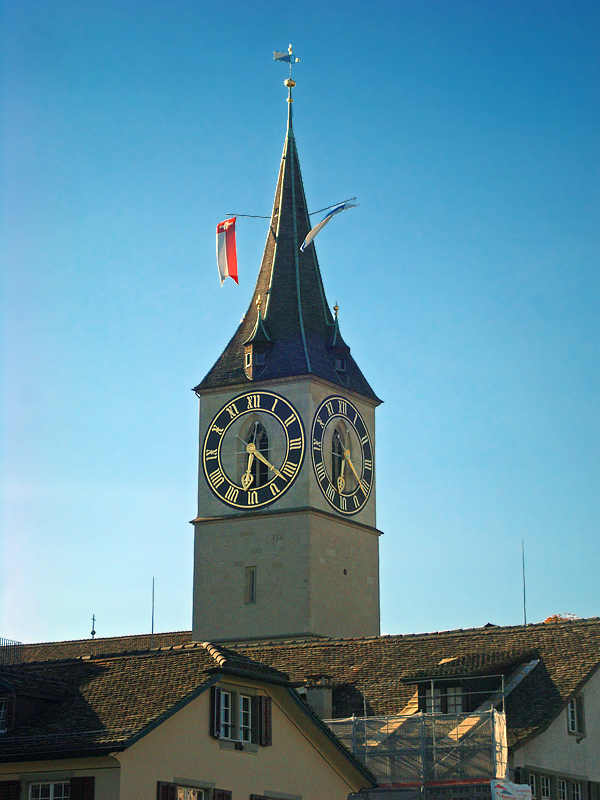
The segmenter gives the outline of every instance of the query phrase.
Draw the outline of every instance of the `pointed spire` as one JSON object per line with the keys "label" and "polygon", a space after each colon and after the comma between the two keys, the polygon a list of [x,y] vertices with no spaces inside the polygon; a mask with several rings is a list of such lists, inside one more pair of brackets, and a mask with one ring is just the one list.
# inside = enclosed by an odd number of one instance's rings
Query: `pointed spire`
{"label": "pointed spire", "polygon": [[[213,367],[195,391],[236,384],[247,384],[251,379],[245,366],[250,345],[270,342],[264,367],[260,372],[260,381],[302,375],[313,374],[339,385],[343,385],[374,400],[376,396],[353,359],[339,332],[337,320],[333,318],[327,303],[314,244],[302,253],[299,248],[311,228],[292,122],[292,90],[296,83],[290,77],[284,82],[288,89],[288,123],[267,239],[253,297],[238,329]],[[345,368],[338,369],[342,361]]]}

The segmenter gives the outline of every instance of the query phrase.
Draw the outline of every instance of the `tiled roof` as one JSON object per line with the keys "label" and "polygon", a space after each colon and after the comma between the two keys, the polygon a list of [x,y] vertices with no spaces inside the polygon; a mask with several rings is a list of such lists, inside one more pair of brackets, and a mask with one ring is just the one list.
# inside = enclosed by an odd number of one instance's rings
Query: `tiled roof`
{"label": "tiled roof", "polygon": [[425,669],[420,669],[406,673],[401,676],[404,682],[413,683],[425,680],[467,676],[471,677],[491,675],[505,675],[517,665],[535,657],[536,653],[529,650],[499,651],[473,652],[448,658],[441,659],[438,665]]}
{"label": "tiled roof", "polygon": [[257,300],[260,294],[262,322],[255,335],[256,341],[267,341],[271,344],[266,366],[259,379],[263,381],[311,374],[348,388],[377,402],[376,396],[349,352],[345,353],[347,371],[338,374],[334,368],[334,353],[331,347],[346,348],[327,303],[314,244],[309,245],[305,252],[300,252],[300,246],[311,227],[292,123],[290,103],[290,114],[269,230],[257,282],[249,307],[236,332],[215,364],[197,387],[196,391],[238,384],[251,384],[244,370],[244,343],[250,341],[255,330],[259,311]]}
{"label": "tiled roof", "polygon": [[45,702],[39,713],[0,738],[0,761],[9,761],[30,756],[44,757],[103,753],[123,747],[154,723],[205,688],[216,670],[249,676],[261,681],[286,683],[286,676],[271,668],[255,662],[243,654],[215,645],[205,643],[113,656],[85,656],[75,659],[36,662],[0,667],[0,679],[4,688],[13,686],[18,692],[30,684],[61,686],[64,690]]}
{"label": "tiled roof", "polygon": [[138,651],[154,648],[163,648],[188,644],[191,640],[191,631],[183,631],[152,634],[141,634],[126,636],[113,637],[27,644],[22,644],[12,649],[16,656],[15,661],[26,662],[51,660],[75,658],[88,655],[119,653]]}
{"label": "tiled roof", "polygon": [[[509,673],[520,660],[539,659],[539,663],[516,687],[507,698],[506,705],[509,746],[515,747],[545,729],[558,715],[570,698],[600,665],[600,618],[584,620],[511,627],[491,627],[435,633],[305,642],[263,643],[235,646],[240,652],[288,673],[292,680],[302,680],[310,675],[325,674],[333,677],[333,717],[363,716],[363,690],[369,716],[400,714],[414,694],[417,685],[408,683],[403,678],[411,675],[440,677],[469,674],[469,664],[475,675]],[[440,665],[441,660],[455,658],[457,662]]]}
{"label": "tiled roof", "polygon": [[[362,716],[364,690],[369,715],[391,715],[400,713],[414,695],[417,682],[427,677],[439,678],[470,675],[510,674],[517,664],[535,659],[540,661],[507,697],[508,744],[514,747],[544,730],[556,717],[573,695],[600,665],[600,617],[592,619],[509,627],[494,626],[464,630],[355,639],[332,639],[232,645],[229,649],[288,674],[293,681],[303,681],[310,676],[328,675],[333,677],[333,717]],[[149,635],[67,642],[24,645],[25,654],[37,652],[39,657],[53,659],[66,648],[90,653],[92,646],[97,653],[141,649],[149,646]],[[154,635],[154,643],[179,640],[181,644],[190,641],[190,631]]]}

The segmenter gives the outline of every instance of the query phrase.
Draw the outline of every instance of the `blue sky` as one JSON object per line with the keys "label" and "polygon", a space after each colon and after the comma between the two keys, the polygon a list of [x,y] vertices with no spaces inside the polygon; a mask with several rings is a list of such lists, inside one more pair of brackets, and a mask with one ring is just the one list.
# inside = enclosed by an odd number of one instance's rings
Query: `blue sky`
{"label": "blue sky", "polygon": [[191,620],[192,540],[197,462],[197,402],[192,391],[224,347],[249,302],[266,235],[266,220],[240,220],[237,233],[240,285],[219,286],[214,251],[214,226],[229,213],[270,214],[285,129],[285,68],[271,57],[292,42],[301,62],[295,70],[295,126],[309,207],[316,209],[356,195],[361,207],[336,217],[316,242],[328,300],[339,304],[343,335],[383,403],[377,418],[378,524],[381,529],[382,632],[397,633],[522,622],[521,539],[526,543],[528,621],[540,621],[552,613],[600,614],[599,506],[598,41],[600,10],[594,2],[420,0],[280,3],[104,0],[2,0],[2,341],[3,412],[0,636],[25,641],[86,637],[95,613],[99,636],[149,631],[152,575],[156,577],[156,630],[187,629]]}

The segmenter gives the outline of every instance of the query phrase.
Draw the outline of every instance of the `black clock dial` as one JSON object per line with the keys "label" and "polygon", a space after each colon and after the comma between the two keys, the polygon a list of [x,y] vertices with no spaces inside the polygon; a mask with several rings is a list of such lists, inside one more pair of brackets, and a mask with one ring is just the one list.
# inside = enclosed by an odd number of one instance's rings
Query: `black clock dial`
{"label": "black clock dial", "polygon": [[337,511],[346,515],[357,514],[365,505],[370,495],[373,483],[373,451],[370,436],[364,421],[358,409],[346,398],[334,395],[323,401],[315,414],[311,434],[311,451],[314,471],[319,486],[328,503]]}
{"label": "black clock dial", "polygon": [[202,448],[202,466],[209,487],[220,500],[234,508],[248,510],[260,508],[274,502],[288,490],[299,474],[305,453],[305,433],[300,416],[292,404],[284,397],[268,391],[251,391],[238,396],[224,406],[210,423]]}

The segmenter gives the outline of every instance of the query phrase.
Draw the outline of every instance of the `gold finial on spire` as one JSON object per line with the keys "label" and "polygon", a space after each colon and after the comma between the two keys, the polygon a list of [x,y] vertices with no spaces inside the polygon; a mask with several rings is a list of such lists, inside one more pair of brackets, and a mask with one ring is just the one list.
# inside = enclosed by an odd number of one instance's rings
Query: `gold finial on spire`
{"label": "gold finial on spire", "polygon": [[262,301],[260,293],[257,297],[256,301],[256,305],[258,310],[259,315],[261,311],[261,305]]}
{"label": "gold finial on spire", "polygon": [[292,50],[292,46],[290,43],[287,54],[282,52],[274,51],[274,60],[289,63],[290,67],[290,71],[289,78],[284,81],[284,85],[289,89],[288,98],[288,104],[293,102],[291,89],[296,85],[292,78],[292,65],[299,62],[299,59],[293,56]]}
{"label": "gold finial on spire", "polygon": [[336,302],[333,308],[336,319],[337,318],[339,310],[339,307],[336,300]]}

